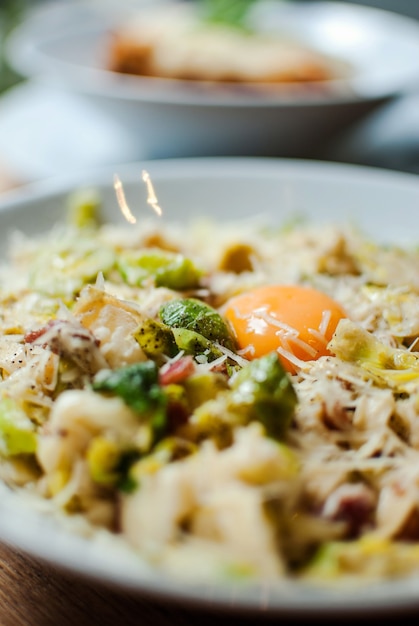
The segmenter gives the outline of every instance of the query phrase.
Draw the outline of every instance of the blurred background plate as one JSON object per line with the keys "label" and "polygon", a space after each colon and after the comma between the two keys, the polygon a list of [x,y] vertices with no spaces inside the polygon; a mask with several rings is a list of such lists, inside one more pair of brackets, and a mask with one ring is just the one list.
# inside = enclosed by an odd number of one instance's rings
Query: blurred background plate
{"label": "blurred background plate", "polygon": [[[8,58],[13,67],[22,74],[54,87],[64,88],[82,97],[121,127],[121,133],[129,133],[131,144],[138,143],[138,159],[174,156],[216,155],[274,155],[308,157],[321,155],[328,143],[351,124],[361,119],[380,105],[415,87],[419,82],[419,22],[390,12],[355,5],[331,2],[284,2],[262,3],[256,16],[259,23],[277,27],[325,53],[342,58],[355,68],[353,74],[346,80],[328,81],[327,89],[310,88],[302,92],[281,90],[262,93],[226,86],[221,89],[211,84],[196,85],[191,82],[121,75],[107,70],[107,44],[109,33],[132,9],[132,4],[90,1],[40,5],[14,32],[8,43]],[[138,12],[151,3],[144,0],[134,3]]]}

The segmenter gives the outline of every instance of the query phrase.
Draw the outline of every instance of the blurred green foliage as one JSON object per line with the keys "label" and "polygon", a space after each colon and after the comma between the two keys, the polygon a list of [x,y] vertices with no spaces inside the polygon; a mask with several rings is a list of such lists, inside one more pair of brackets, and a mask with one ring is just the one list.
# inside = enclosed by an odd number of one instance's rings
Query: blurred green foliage
{"label": "blurred green foliage", "polygon": [[20,78],[9,66],[5,57],[5,39],[10,32],[19,22],[22,18],[27,7],[29,8],[30,0],[0,0],[0,93],[20,81]]}
{"label": "blurred green foliage", "polygon": [[244,27],[245,18],[251,6],[257,2],[257,0],[200,0],[204,8],[204,14],[207,21],[212,23],[225,24],[230,26],[234,26],[239,28]]}

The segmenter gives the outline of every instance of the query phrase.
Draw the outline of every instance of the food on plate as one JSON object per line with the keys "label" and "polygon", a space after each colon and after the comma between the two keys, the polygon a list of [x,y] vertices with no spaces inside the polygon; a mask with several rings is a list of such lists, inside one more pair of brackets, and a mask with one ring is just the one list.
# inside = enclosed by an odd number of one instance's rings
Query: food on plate
{"label": "food on plate", "polygon": [[254,2],[173,3],[142,10],[114,28],[109,46],[109,66],[114,71],[136,75],[195,81],[207,81],[262,84],[279,84],[319,82],[343,77],[347,70],[343,62],[333,59],[294,37],[274,30],[252,28],[246,20],[246,11]]}
{"label": "food on plate", "polygon": [[70,221],[37,238],[16,234],[0,273],[0,422],[1,480],[32,506],[42,503],[42,509],[94,541],[100,532],[164,571],[193,580],[280,581],[292,579],[362,583],[415,574],[419,568],[419,273],[419,252],[375,243],[353,227],[324,226],[302,221],[271,227],[254,219],[220,224],[200,220],[180,225],[162,218],[144,219],[137,225],[100,224],[100,203],[94,198],[71,198]]}

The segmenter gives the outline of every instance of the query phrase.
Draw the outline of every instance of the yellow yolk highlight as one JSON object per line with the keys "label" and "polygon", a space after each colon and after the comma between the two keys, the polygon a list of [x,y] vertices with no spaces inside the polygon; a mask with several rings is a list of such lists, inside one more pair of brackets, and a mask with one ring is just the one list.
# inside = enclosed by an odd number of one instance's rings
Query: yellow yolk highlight
{"label": "yellow yolk highlight", "polygon": [[298,370],[298,362],[311,360],[330,354],[326,348],[333,335],[340,319],[347,317],[342,307],[326,294],[312,288],[295,285],[270,285],[257,288],[230,299],[225,306],[224,315],[233,329],[239,348],[246,358],[254,359],[276,350],[285,368],[293,374]]}

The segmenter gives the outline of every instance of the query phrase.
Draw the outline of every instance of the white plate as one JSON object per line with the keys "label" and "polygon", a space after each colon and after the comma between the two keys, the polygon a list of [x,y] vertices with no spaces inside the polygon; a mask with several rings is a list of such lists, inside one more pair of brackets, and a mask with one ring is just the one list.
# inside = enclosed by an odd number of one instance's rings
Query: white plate
{"label": "white plate", "polygon": [[[183,221],[192,215],[209,214],[219,219],[264,213],[273,222],[279,222],[297,210],[320,222],[356,222],[381,241],[404,243],[419,241],[419,179],[411,175],[323,163],[256,159],[186,159],[137,163],[118,169],[131,208],[139,214],[149,210],[140,171],[148,169],[166,219]],[[196,605],[240,611],[260,611],[268,615],[300,615],[306,618],[333,613],[338,614],[360,613],[372,609],[390,611],[419,605],[418,578],[344,591],[311,588],[307,585],[288,583],[281,588],[262,585],[243,586],[226,583],[221,587],[205,584],[190,586],[167,579],[155,572],[126,549],[102,539],[95,543],[74,536],[58,523],[31,509],[4,487],[0,487],[0,539],[9,542],[34,555],[79,574],[138,595],[151,594],[161,600],[178,600]],[[76,187],[95,185],[102,195],[105,213],[109,220],[120,219],[112,186],[113,171],[109,169],[59,187],[47,182],[29,187],[20,193],[12,192],[0,206],[0,243],[3,251],[8,233],[17,228],[29,233],[41,232],[64,215],[67,192]]]}
{"label": "white plate", "polygon": [[[326,90],[310,89],[305,94],[280,91],[263,94],[231,87],[217,88],[211,84],[119,75],[106,69],[106,39],[127,3],[85,1],[43,6],[14,32],[8,44],[8,56],[12,65],[26,76],[34,76],[85,95],[102,110],[125,125],[146,148],[148,157],[172,156],[273,154],[285,156],[306,155],[329,137],[383,102],[412,87],[419,78],[419,24],[414,20],[391,13],[355,5],[331,2],[290,3],[280,2],[267,3],[259,18],[261,22],[291,34],[326,53],[340,57],[353,66],[354,72],[348,80],[328,81]],[[139,0],[138,6],[149,4],[146,0]]]}

